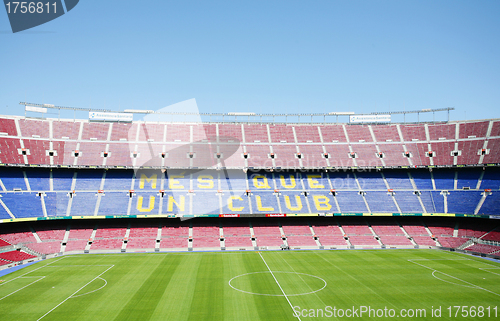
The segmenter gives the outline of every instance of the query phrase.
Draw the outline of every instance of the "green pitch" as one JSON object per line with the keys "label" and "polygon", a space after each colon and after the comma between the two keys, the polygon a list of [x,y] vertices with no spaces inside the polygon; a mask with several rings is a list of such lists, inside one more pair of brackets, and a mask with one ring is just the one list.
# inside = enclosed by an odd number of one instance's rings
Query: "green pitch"
{"label": "green pitch", "polygon": [[0,320],[239,320],[322,320],[349,319],[370,320],[399,319],[400,313],[423,320],[491,320],[500,318],[500,263],[455,253],[432,250],[326,250],[319,251],[207,252],[203,253],[86,255],[67,256],[40,262],[0,278]]}

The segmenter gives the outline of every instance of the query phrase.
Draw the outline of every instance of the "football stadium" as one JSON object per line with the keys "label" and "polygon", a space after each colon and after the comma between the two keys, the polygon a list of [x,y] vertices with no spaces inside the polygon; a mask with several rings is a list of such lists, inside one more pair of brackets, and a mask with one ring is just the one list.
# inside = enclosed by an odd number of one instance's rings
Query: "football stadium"
{"label": "football stadium", "polygon": [[[13,116],[0,117],[0,263],[3,270],[0,285],[1,319],[46,320],[138,320],[190,319],[269,320],[358,317],[365,319],[400,317],[441,318],[470,317],[496,318],[500,279],[500,221],[496,220],[500,206],[500,120],[386,123],[388,115],[346,115],[342,114],[302,115],[325,119],[321,122],[263,122],[258,114],[223,115],[230,121],[196,123],[192,122],[134,121],[130,114],[88,109],[89,120]],[[22,103],[28,112],[62,108],[50,105]],[[417,111],[421,113],[451,111],[447,109]]]}

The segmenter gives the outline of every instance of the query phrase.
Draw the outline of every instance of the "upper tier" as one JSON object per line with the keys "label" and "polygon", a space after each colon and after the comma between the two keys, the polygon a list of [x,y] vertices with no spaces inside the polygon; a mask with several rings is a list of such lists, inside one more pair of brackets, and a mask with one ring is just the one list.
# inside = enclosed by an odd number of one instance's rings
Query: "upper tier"
{"label": "upper tier", "polygon": [[73,166],[131,167],[206,168],[216,167],[239,168],[292,168],[442,166],[500,164],[500,120],[470,121],[442,123],[386,124],[359,125],[355,124],[306,124],[188,123],[153,123],[149,122],[113,123],[49,119],[45,120],[17,117],[0,116],[0,163],[16,165]]}

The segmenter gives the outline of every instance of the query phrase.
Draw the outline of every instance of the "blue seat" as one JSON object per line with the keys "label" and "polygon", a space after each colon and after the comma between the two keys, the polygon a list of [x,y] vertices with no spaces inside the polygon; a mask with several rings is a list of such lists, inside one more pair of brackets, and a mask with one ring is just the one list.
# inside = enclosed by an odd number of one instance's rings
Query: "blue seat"
{"label": "blue seat", "polygon": [[400,208],[403,213],[423,213],[423,210],[417,196],[411,191],[397,191],[395,194],[395,198]]}
{"label": "blue seat", "polygon": [[43,217],[43,213],[42,209],[41,198],[35,193],[24,192],[22,193],[7,193],[2,194],[2,200],[16,218],[39,217]]}
{"label": "blue seat", "polygon": [[367,213],[368,211],[362,196],[358,192],[352,191],[339,191],[336,196],[339,204],[340,209],[342,213]]}
{"label": "blue seat", "polygon": [[496,215],[500,215],[500,192],[496,191],[498,192],[493,192],[491,195],[487,196],[478,214]]}
{"label": "blue seat", "polygon": [[[425,208],[427,213],[438,213],[439,211],[436,206],[433,196],[430,191],[421,191],[421,193],[420,197]],[[444,206],[443,204],[442,211],[444,211]],[[442,198],[442,197],[443,196],[439,195],[438,196]]]}
{"label": "blue seat", "polygon": [[482,189],[489,189],[496,190],[500,189],[500,168],[491,168],[487,167],[485,171],[480,187]]}
{"label": "blue seat", "polygon": [[412,190],[413,188],[408,176],[408,172],[406,170],[402,171],[403,170],[399,170],[395,171],[384,171],[384,175],[388,183],[390,188],[396,190],[407,189]]}
{"label": "blue seat", "polygon": [[133,171],[127,170],[107,170],[103,189],[106,191],[125,191],[130,190],[133,176]]}
{"label": "blue seat", "polygon": [[479,202],[482,197],[481,192],[477,191],[450,191],[450,193],[447,197],[448,205],[448,213],[473,214]]}
{"label": "blue seat", "polygon": [[77,170],[77,176],[75,190],[78,191],[96,191],[100,189],[103,174],[103,170]]}
{"label": "blue seat", "polygon": [[52,172],[53,180],[53,187],[54,191],[71,191],[71,187],[75,171],[66,169],[61,169],[57,170],[53,170]]}
{"label": "blue seat", "polygon": [[252,213],[280,213],[278,203],[277,196],[273,194],[273,191],[268,191],[266,192],[253,192],[250,199],[252,206]]}
{"label": "blue seat", "polygon": [[436,187],[436,189],[441,190],[453,190],[454,188],[455,170],[447,169],[441,169],[439,170],[435,170],[433,171],[433,175]]}
{"label": "blue seat", "polygon": [[431,179],[431,175],[429,171],[425,169],[418,169],[410,172],[412,176],[417,189],[422,190],[429,190],[433,189],[432,181]]}
{"label": "blue seat", "polygon": [[333,195],[328,191],[324,190],[322,191],[311,191],[308,197],[312,212],[316,211],[322,213],[322,212],[331,213],[340,213],[336,205]]}
{"label": "blue seat", "polygon": [[100,205],[98,211],[98,215],[126,215],[128,207],[130,197],[128,192],[123,191],[121,192],[106,192],[101,196],[101,200]]}
{"label": "blue seat", "polygon": [[374,213],[398,213],[398,210],[391,196],[386,191],[382,192],[372,191],[367,191],[365,197],[371,212]]}
{"label": "blue seat", "polygon": [[457,187],[458,189],[462,189],[464,187],[468,187],[471,189],[475,189],[477,185],[480,176],[482,172],[482,169],[477,169],[473,168],[475,169],[470,169],[462,171],[457,171]]}
{"label": "blue seat", "polygon": [[355,189],[359,189],[359,188],[356,182],[354,175],[351,171],[329,171],[328,174],[330,180],[332,185],[332,188],[338,190]]}
{"label": "blue seat", "polygon": [[[209,191],[199,191],[199,190],[190,196],[188,196],[187,195],[186,202],[190,200],[190,197],[192,198],[192,214],[196,215],[207,214],[215,214],[219,215],[221,206],[220,205],[220,197],[215,190]],[[225,193],[225,195],[229,195],[229,193]]]}
{"label": "blue seat", "polygon": [[22,169],[18,168],[0,168],[0,177],[4,186],[5,186],[6,190],[11,191],[15,189],[27,190],[27,189]]}
{"label": "blue seat", "polygon": [[81,191],[76,193],[73,197],[71,209],[70,216],[93,216],[95,209],[97,201],[97,192],[85,192]]}
{"label": "blue seat", "polygon": [[133,197],[130,212],[130,214],[139,215],[152,215],[159,214],[160,195],[156,192],[137,190],[136,189],[136,193]]}
{"label": "blue seat", "polygon": [[433,201],[435,208],[437,213],[444,213],[444,196],[438,191],[432,191],[431,193],[430,191],[432,201]]}
{"label": "blue seat", "polygon": [[376,171],[365,171],[367,172],[362,172],[356,173],[360,187],[363,190],[387,190],[387,188],[383,180],[381,173]]}
{"label": "blue seat", "polygon": [[305,213],[309,212],[307,205],[308,200],[306,200],[305,196],[299,191],[291,191],[287,190],[285,191],[281,191],[281,196],[280,194],[279,199],[281,206],[281,208],[284,213]]}
{"label": "blue seat", "polygon": [[46,196],[44,198],[45,205],[48,216],[65,216],[66,214],[69,198],[67,192],[45,192]]}
{"label": "blue seat", "polygon": [[50,175],[50,170],[48,169],[29,169],[29,168],[25,170],[26,175],[32,191],[46,191],[50,190],[50,183],[49,179]]}

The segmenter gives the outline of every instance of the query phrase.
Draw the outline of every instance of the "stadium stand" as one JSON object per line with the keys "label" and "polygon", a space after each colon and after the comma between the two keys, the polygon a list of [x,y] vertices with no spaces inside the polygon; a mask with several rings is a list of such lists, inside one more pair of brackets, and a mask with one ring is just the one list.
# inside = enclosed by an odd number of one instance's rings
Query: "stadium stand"
{"label": "stadium stand", "polygon": [[286,238],[286,240],[289,246],[297,248],[298,247],[312,247],[317,248],[317,245],[314,239],[314,237],[309,226],[304,224],[304,222],[297,220],[283,220],[282,223],[282,229]]}
{"label": "stadium stand", "polygon": [[[466,245],[465,250],[484,254],[471,244],[500,246],[498,243],[489,244],[486,237],[477,238],[488,226],[484,220],[475,221],[467,220],[427,219],[427,224],[412,217],[401,217],[397,220],[381,217],[371,217],[368,222],[351,218],[329,218],[292,219],[286,218],[253,218],[249,221],[242,218],[224,218],[219,221],[208,218],[183,221],[168,219],[166,221],[133,219],[97,221],[72,227],[62,224],[52,230],[47,224],[42,231],[38,231],[45,239],[38,242],[35,238],[20,239],[22,243],[13,242],[17,247],[21,246],[22,250],[34,254],[23,259],[31,258],[35,255],[46,255],[62,251],[66,253],[82,253],[87,250],[91,253],[114,252],[126,251],[128,252],[164,250],[220,250],[221,248],[230,250],[277,249],[284,245],[294,249],[368,248],[396,247],[400,248],[429,247],[441,246],[455,249]],[[3,232],[1,237],[13,239],[19,232]],[[66,239],[61,240],[61,235],[67,231]],[[54,239],[47,239],[51,235],[55,235]]]}
{"label": "stadium stand", "polygon": [[199,223],[195,222],[192,226],[192,247],[201,248],[215,248],[220,247],[220,231],[219,227],[213,224],[207,224]]}
{"label": "stadium stand", "polygon": [[65,248],[65,252],[81,251],[82,253],[86,247],[88,242],[91,241],[91,237],[93,233],[94,228],[96,224],[87,223],[81,224],[83,223],[77,224],[72,223],[70,227],[69,233],[67,241]]}
{"label": "stadium stand", "polygon": [[26,227],[22,228],[23,227],[9,227],[5,232],[5,230],[1,233],[0,234],[0,238],[9,243],[13,245],[21,244],[34,243],[37,241],[30,230],[26,230]]}
{"label": "stadium stand", "polygon": [[222,222],[223,228],[223,236],[225,241],[225,245],[227,249],[253,249],[250,232],[250,227],[248,221],[244,219],[240,219],[242,220],[234,221]]}
{"label": "stadium stand", "polygon": [[[5,219],[12,218],[95,215],[124,215],[149,213],[222,214],[281,213],[325,212],[356,213],[445,213],[497,215],[500,194],[498,189],[483,189],[482,186],[493,187],[499,180],[500,173],[489,168],[485,172],[474,169],[446,169],[436,168],[432,170],[380,170],[368,172],[344,171],[314,171],[309,173],[249,171],[245,174],[240,171],[186,170],[180,172],[153,170],[149,173],[139,173],[138,179],[134,170],[77,169],[73,170],[26,169],[14,168],[11,172],[3,168],[2,182],[5,188],[0,194],[3,205],[0,209],[0,216]],[[162,185],[165,192],[160,193]]]}
{"label": "stadium stand", "polygon": [[61,243],[56,240],[52,241],[50,241],[39,243],[32,243],[27,245],[28,248],[35,252],[39,254],[48,254],[59,253],[61,248]]}
{"label": "stadium stand", "polygon": [[[499,121],[474,121],[436,124],[366,125],[355,125],[271,124],[172,124],[140,123],[127,124],[117,123],[97,123],[77,120],[73,121],[45,120],[3,116],[0,120],[1,140],[2,151],[0,161],[7,164],[72,165],[84,165],[103,166],[103,158],[109,157],[109,166],[131,166],[131,160],[125,151],[134,152],[136,143],[146,143],[157,148],[151,157],[160,157],[162,143],[183,143],[196,142],[210,144],[208,138],[224,137],[219,143],[240,142],[245,147],[259,147],[263,145],[286,149],[280,150],[281,158],[296,153],[297,147],[305,145],[315,146],[314,149],[300,151],[305,160],[308,155],[312,159],[324,155],[323,148],[336,159],[335,166],[382,166],[385,157],[390,166],[427,165],[447,165],[499,163],[500,155],[496,146],[499,142],[498,135]],[[302,166],[295,156],[282,163],[283,167],[296,168]],[[253,167],[268,167],[267,156],[252,160]],[[184,161],[188,154],[181,153],[173,156]],[[326,166],[323,162],[306,165],[320,168]],[[352,148],[356,155],[356,159],[348,159]],[[234,167],[245,166],[243,157]],[[405,150],[410,152],[410,164],[404,154]],[[16,129],[15,121],[19,122],[20,134]],[[380,158],[378,152],[381,148],[384,158]],[[183,163],[173,160],[172,165]],[[490,125],[492,129],[489,136],[487,132]],[[101,157],[104,152],[108,152],[107,157]],[[482,148],[486,154],[481,158]],[[428,152],[435,153],[430,158]],[[76,149],[80,154],[75,157]],[[426,128],[429,134],[427,138]]]}
{"label": "stadium stand", "polygon": [[[0,116],[0,247],[7,247],[7,257],[0,256],[1,265],[38,256],[58,253],[111,252],[127,251],[276,249],[286,245],[292,248],[319,248],[444,247],[486,254],[498,252],[500,234],[494,221],[461,220],[453,216],[500,215],[500,122],[495,120],[404,124],[378,124],[186,123],[136,122],[128,123],[46,119]],[[209,219],[179,221],[173,217],[192,218],[199,215],[213,217]],[[428,217],[450,215],[449,220]],[[376,215],[394,215],[390,220]],[[89,222],[73,220],[84,216]]]}
{"label": "stadium stand", "polygon": [[1,239],[0,240],[0,247],[10,246],[11,244]]}
{"label": "stadium stand", "polygon": [[483,244],[474,244],[466,248],[466,250],[473,252],[477,252],[481,253],[488,254],[494,253],[500,251],[500,246],[491,245]]}
{"label": "stadium stand", "polygon": [[159,226],[159,222],[147,222],[143,223],[133,224],[136,226],[130,226],[127,244],[127,249],[147,249],[151,250],[155,248],[156,244],[156,240],[158,235]]}
{"label": "stadium stand", "polygon": [[498,228],[495,230],[493,230],[486,234],[481,237],[484,240],[488,240],[493,241],[500,242],[500,231]]}
{"label": "stadium stand", "polygon": [[280,230],[278,225],[270,223],[266,221],[260,221],[258,222],[254,222],[253,229],[257,244],[260,247],[272,247],[277,248],[284,244],[283,239],[285,236],[280,233]]}
{"label": "stadium stand", "polygon": [[438,239],[442,246],[449,248],[457,248],[466,243],[468,240],[467,238],[451,237],[439,237]]}
{"label": "stadium stand", "polygon": [[187,249],[188,245],[189,231],[189,223],[185,222],[182,222],[179,224],[173,222],[169,222],[162,226],[160,248],[183,249]]}
{"label": "stadium stand", "polygon": [[311,223],[313,230],[321,245],[327,248],[346,248],[347,244],[346,240],[336,222],[331,221],[327,222],[320,220],[313,220]]}
{"label": "stadium stand", "polygon": [[23,251],[10,251],[6,252],[0,253],[0,259],[7,261],[13,262],[17,262],[22,261],[33,258],[37,257],[35,256],[27,253]]}

